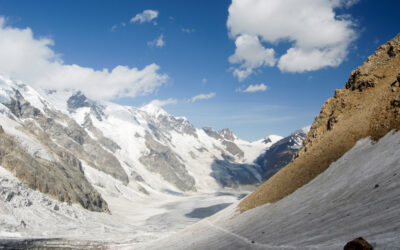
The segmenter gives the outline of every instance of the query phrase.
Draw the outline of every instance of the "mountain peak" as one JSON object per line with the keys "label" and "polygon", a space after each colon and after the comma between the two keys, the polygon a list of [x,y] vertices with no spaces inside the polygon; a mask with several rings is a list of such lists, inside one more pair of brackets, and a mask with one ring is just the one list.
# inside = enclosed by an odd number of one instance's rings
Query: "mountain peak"
{"label": "mountain peak", "polygon": [[163,115],[168,116],[169,114],[163,109],[160,106],[153,103],[149,103],[139,108],[141,110],[152,116],[157,117],[160,115]]}
{"label": "mountain peak", "polygon": [[233,141],[237,138],[232,131],[228,128],[225,128],[220,130],[219,129],[218,134],[226,140]]}

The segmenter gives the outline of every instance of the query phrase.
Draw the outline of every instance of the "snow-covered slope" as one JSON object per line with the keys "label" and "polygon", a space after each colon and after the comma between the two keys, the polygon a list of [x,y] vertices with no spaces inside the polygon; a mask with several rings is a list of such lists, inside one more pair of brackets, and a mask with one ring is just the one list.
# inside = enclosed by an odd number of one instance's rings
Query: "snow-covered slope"
{"label": "snow-covered slope", "polygon": [[400,238],[400,173],[400,132],[390,132],[376,143],[367,138],[362,139],[350,150],[334,163],[324,172],[310,182],[276,203],[263,205],[240,214],[237,210],[237,203],[219,213],[200,222],[173,236],[145,245],[140,249],[341,249],[348,241],[361,236],[373,245],[375,249],[398,249]]}
{"label": "snow-covered slope", "polygon": [[[280,136],[271,136],[256,142],[241,140],[228,129],[215,131],[211,128],[196,129],[185,117],[174,117],[156,105],[148,105],[139,108],[124,106],[109,102],[89,100],[83,93],[72,90],[57,91],[53,90],[35,90],[24,83],[0,76],[0,209],[3,215],[0,221],[0,238],[12,236],[21,238],[44,237],[79,238],[85,240],[94,240],[101,235],[102,240],[122,242],[124,238],[130,242],[153,239],[180,229],[234,202],[262,181],[262,168],[253,162],[259,154],[279,140]],[[95,213],[90,211],[106,212]]]}
{"label": "snow-covered slope", "polygon": [[[196,129],[186,118],[172,116],[158,106],[150,104],[140,108],[124,106],[109,102],[90,100],[81,92],[68,89],[63,91],[41,90],[36,91],[24,83],[0,76],[0,125],[3,131],[0,149],[5,157],[0,158],[2,166],[15,173],[16,177],[29,187],[50,195],[54,198],[71,203],[79,203],[85,208],[96,211],[109,211],[109,201],[102,198],[109,196],[103,187],[106,182],[112,185],[128,187],[122,189],[127,191],[115,194],[122,199],[126,196],[148,197],[151,201],[153,195],[170,194],[211,193],[221,191],[225,188],[252,189],[262,181],[263,170],[253,161],[281,137],[275,135],[256,142],[248,142],[240,139],[227,128],[216,132],[211,128]],[[70,177],[76,182],[71,184]],[[58,187],[52,190],[51,186]]]}
{"label": "snow-covered slope", "polygon": [[[257,184],[261,170],[253,163],[262,151],[268,148],[281,137],[271,136],[269,142],[249,142],[238,139],[228,128],[218,132],[212,131],[219,136],[210,135],[211,128],[203,129],[196,129],[185,117],[173,117],[159,107],[151,104],[138,108],[123,106],[108,102],[95,102],[88,99],[81,93],[68,90],[63,93],[59,91],[47,91],[43,93],[47,101],[52,99],[57,108],[70,116],[88,132],[95,140],[97,134],[114,142],[119,147],[114,153],[121,163],[128,175],[143,179],[143,186],[147,189],[163,190],[168,189],[179,192],[186,191],[212,192],[225,185],[230,187],[242,185],[241,180],[236,180],[233,175],[231,183],[220,183],[215,173],[226,165],[238,166],[253,177],[244,184]],[[222,161],[226,164],[221,168],[218,161]]]}

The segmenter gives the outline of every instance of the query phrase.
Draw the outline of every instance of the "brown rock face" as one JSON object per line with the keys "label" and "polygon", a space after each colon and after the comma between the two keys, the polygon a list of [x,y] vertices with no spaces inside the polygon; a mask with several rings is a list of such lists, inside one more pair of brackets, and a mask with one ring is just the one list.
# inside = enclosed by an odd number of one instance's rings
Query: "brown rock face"
{"label": "brown rock face", "polygon": [[240,203],[239,207],[242,212],[266,203],[276,202],[290,194],[316,177],[326,169],[346,152],[353,147],[358,140],[370,136],[375,140],[377,140],[393,129],[400,130],[400,87],[394,87],[399,85],[400,61],[400,33],[392,40],[378,48],[374,55],[370,56],[364,64],[352,72],[349,79],[344,88],[336,91],[334,97],[330,98],[323,106],[320,113],[316,118],[296,158],[284,168],[276,174]]}
{"label": "brown rock face", "polygon": [[358,238],[353,240],[349,242],[344,246],[344,250],[371,250],[373,249],[372,245],[367,242],[366,240],[361,237]]}

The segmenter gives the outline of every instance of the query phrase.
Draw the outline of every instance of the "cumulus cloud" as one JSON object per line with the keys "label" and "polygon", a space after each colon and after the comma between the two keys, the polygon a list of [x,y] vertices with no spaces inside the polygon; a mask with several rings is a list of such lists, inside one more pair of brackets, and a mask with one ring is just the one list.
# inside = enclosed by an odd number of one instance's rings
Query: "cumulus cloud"
{"label": "cumulus cloud", "polygon": [[199,100],[203,100],[210,99],[216,96],[216,93],[214,92],[212,92],[208,94],[200,94],[195,96],[190,99],[190,100],[192,103],[197,101]]}
{"label": "cumulus cloud", "polygon": [[52,48],[54,41],[47,38],[35,38],[31,29],[29,28],[22,29],[6,26],[5,19],[0,17],[0,74],[10,76],[24,81],[36,88],[57,89],[63,89],[70,88],[80,90],[93,99],[109,99],[125,97],[133,97],[139,95],[150,94],[167,81],[168,75],[158,73],[160,68],[157,64],[151,64],[141,69],[120,65],[110,70],[106,69],[98,70],[73,64],[65,64],[62,60],[60,55],[55,53]]}
{"label": "cumulus cloud", "polygon": [[[239,71],[234,71],[234,75],[243,79],[247,77],[257,68],[264,66],[272,66],[277,65],[280,70],[286,72],[302,72],[337,66],[344,60],[348,52],[349,45],[357,38],[353,23],[348,15],[337,16],[334,10],[338,8],[348,8],[359,0],[307,0],[303,1],[293,0],[232,0],[229,10],[227,24],[230,38],[235,39],[236,51],[228,60],[232,63],[240,63]],[[276,59],[273,48],[265,48],[262,43],[266,43],[272,46],[278,46],[282,42],[291,44],[290,48],[282,55]]]}
{"label": "cumulus cloud", "polygon": [[245,34],[237,37],[235,42],[236,48],[235,53],[229,57],[229,62],[233,64],[241,64],[241,70],[237,69],[233,73],[238,77],[240,81],[244,79],[253,72],[253,69],[263,66],[274,66],[276,61],[274,54],[274,50],[270,48],[268,49],[264,48],[260,42],[258,36],[253,36]]}
{"label": "cumulus cloud", "polygon": [[147,42],[147,44],[149,47],[153,47],[155,46],[160,48],[164,46],[165,44],[164,37],[162,33],[159,37],[152,41]]}
{"label": "cumulus cloud", "polygon": [[156,10],[152,10],[148,9],[150,10],[145,10],[141,13],[136,14],[135,16],[131,18],[130,22],[132,23],[137,22],[142,23],[146,22],[150,22],[158,17],[159,12]]}
{"label": "cumulus cloud", "polygon": [[178,100],[173,98],[171,98],[164,100],[160,100],[156,99],[150,102],[148,105],[152,105],[154,106],[161,107],[169,105],[177,104],[178,102]]}
{"label": "cumulus cloud", "polygon": [[248,93],[259,92],[263,92],[267,90],[268,88],[264,83],[260,83],[260,84],[249,85],[248,87],[244,89],[243,88],[239,88],[235,91],[240,92]]}

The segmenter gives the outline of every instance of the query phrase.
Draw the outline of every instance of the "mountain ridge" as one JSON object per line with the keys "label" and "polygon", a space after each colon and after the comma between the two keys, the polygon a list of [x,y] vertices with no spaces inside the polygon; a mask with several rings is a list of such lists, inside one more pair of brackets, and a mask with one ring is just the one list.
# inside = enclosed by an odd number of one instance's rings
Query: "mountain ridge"
{"label": "mountain ridge", "polygon": [[400,34],[380,47],[357,69],[352,72],[344,88],[336,91],[333,97],[326,101],[322,108],[320,113],[316,118],[296,158],[288,165],[263,184],[254,192],[243,200],[239,205],[239,209],[243,212],[266,203],[276,202],[290,194],[313,179],[328,168],[330,164],[338,159],[361,139],[370,136],[376,141],[393,129],[400,130],[400,119],[398,98],[400,100],[399,90],[400,58]]}

